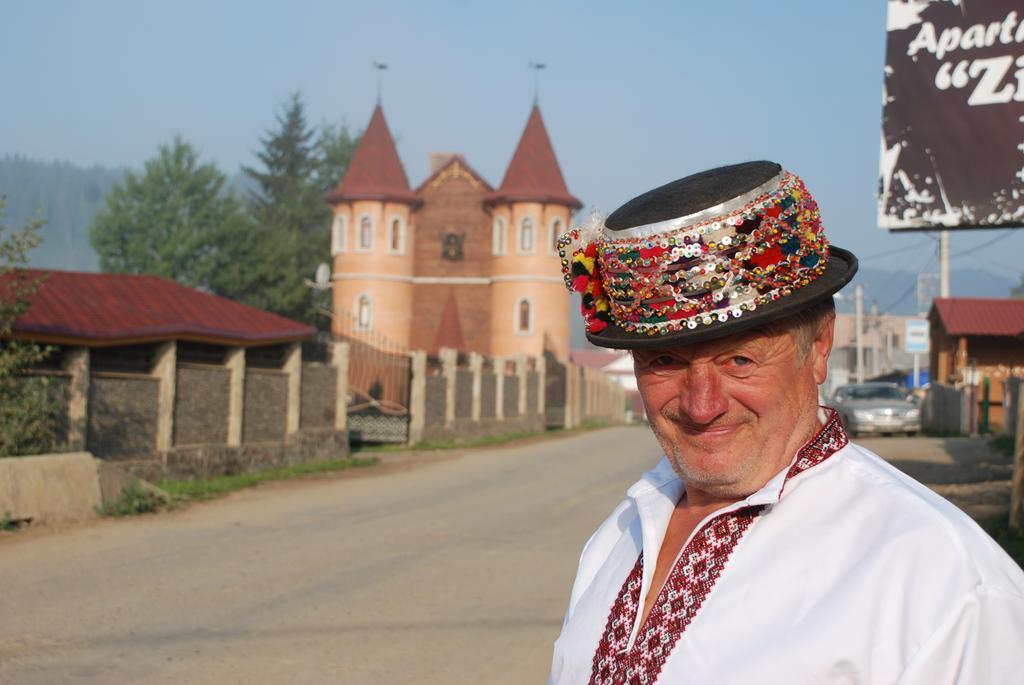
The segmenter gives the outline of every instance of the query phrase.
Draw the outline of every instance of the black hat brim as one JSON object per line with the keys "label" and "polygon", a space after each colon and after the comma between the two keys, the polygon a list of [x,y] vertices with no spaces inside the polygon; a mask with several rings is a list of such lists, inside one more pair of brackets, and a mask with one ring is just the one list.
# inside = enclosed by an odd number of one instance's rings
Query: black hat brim
{"label": "black hat brim", "polygon": [[640,349],[695,344],[728,336],[785,318],[836,293],[852,280],[858,269],[858,260],[851,252],[831,245],[829,261],[825,271],[809,284],[778,300],[759,306],[752,312],[744,312],[739,318],[731,318],[727,321],[661,335],[652,335],[628,331],[613,323],[598,333],[587,333],[587,339],[593,344],[600,347],[620,349]]}

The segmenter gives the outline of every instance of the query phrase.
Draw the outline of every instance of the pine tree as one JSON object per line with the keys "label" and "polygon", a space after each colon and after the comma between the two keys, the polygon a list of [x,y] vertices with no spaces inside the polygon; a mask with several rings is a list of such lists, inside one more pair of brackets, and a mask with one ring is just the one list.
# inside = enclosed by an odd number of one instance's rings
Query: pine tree
{"label": "pine tree", "polygon": [[346,124],[335,125],[324,122],[321,126],[315,146],[317,157],[317,184],[319,189],[325,193],[336,188],[345,174],[361,138],[361,134],[353,135]]}
{"label": "pine tree", "polygon": [[[14,325],[18,317],[27,311],[31,298],[41,283],[40,277],[19,269],[27,263],[28,252],[40,242],[39,233],[42,222],[37,218],[26,223],[22,230],[7,234],[7,229],[0,223],[0,457],[39,453],[53,450],[61,443],[56,437],[56,418],[59,408],[54,385],[49,379],[37,376],[26,376],[24,372],[45,358],[51,350],[35,344],[11,340]],[[0,195],[0,219],[2,219],[5,202],[4,196]]]}
{"label": "pine tree", "polygon": [[315,133],[307,124],[303,99],[295,92],[277,113],[277,129],[268,131],[261,141],[262,149],[256,153],[263,169],[243,167],[243,172],[256,182],[258,190],[250,195],[250,212],[254,221],[260,226],[259,235],[270,245],[250,246],[251,252],[267,254],[273,262],[263,265],[277,270],[266,274],[236,272],[232,280],[237,284],[244,282],[252,289],[259,282],[269,289],[266,301],[273,300],[272,311],[324,327],[329,324],[317,311],[313,294],[304,284],[305,279],[311,278],[318,264],[330,258],[330,212],[322,197],[322,191],[317,182],[320,160],[313,140]]}

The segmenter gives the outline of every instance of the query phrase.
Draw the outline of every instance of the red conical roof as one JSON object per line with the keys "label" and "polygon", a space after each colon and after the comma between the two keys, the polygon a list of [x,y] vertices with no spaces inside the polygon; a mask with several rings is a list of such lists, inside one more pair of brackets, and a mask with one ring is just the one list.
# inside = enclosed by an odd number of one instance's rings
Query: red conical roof
{"label": "red conical roof", "polygon": [[438,326],[433,347],[435,355],[441,348],[449,348],[464,351],[466,347],[456,301],[454,289],[449,287],[447,299]]}
{"label": "red conical roof", "polygon": [[582,203],[568,191],[538,106],[534,105],[523,133],[498,191],[489,196],[488,201],[527,201],[559,203],[575,208],[581,207]]}
{"label": "red conical roof", "polygon": [[411,190],[394,142],[379,103],[375,108],[368,125],[355,152],[344,177],[337,188],[324,196],[327,202],[334,203],[346,200],[371,200],[416,203],[420,201]]}

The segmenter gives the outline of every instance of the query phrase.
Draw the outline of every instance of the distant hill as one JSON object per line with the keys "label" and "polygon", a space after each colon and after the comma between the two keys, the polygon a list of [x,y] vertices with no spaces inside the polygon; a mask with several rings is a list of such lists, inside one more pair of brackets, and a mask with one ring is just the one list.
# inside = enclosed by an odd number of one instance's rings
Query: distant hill
{"label": "distant hill", "polygon": [[[2,224],[9,229],[20,229],[28,219],[40,214],[45,222],[41,232],[44,242],[30,254],[30,267],[85,271],[98,271],[98,258],[89,241],[89,227],[96,212],[105,205],[105,196],[114,185],[123,179],[126,169],[114,169],[98,166],[83,168],[68,162],[42,162],[19,156],[0,157],[0,194],[7,196]],[[254,186],[251,180],[239,171],[228,177],[227,185],[243,198]]]}
{"label": "distant hill", "polygon": [[0,157],[0,194],[7,196],[3,225],[11,229],[20,229],[28,219],[40,214],[45,222],[42,231],[43,243],[30,254],[30,264],[36,267],[91,271],[98,270],[98,260],[89,243],[88,229],[94,214],[104,203],[104,197],[111,187],[123,177],[124,170],[100,167],[82,168],[67,162],[41,162],[18,156]]}
{"label": "distant hill", "polygon": [[[864,285],[864,309],[869,312],[872,301],[876,304],[880,313],[899,315],[914,315],[919,313],[916,296],[917,273],[910,271],[892,271],[869,268],[862,265],[852,283]],[[950,271],[951,292],[954,297],[1006,298],[1016,283],[1010,279],[983,269],[954,269]],[[843,297],[837,300],[837,310],[846,313],[855,312],[854,291],[852,284],[843,291]]]}

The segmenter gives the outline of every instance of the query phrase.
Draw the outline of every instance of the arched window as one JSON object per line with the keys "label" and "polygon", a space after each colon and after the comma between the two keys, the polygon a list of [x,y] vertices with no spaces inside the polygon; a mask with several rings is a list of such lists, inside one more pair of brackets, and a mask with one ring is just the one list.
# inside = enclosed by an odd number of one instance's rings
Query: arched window
{"label": "arched window", "polygon": [[332,229],[332,255],[344,252],[346,251],[347,235],[347,224],[344,215],[340,214],[335,216]]}
{"label": "arched window", "polygon": [[518,251],[521,253],[532,253],[534,250],[534,224],[532,218],[528,217],[524,217],[520,224]]}
{"label": "arched window", "polygon": [[504,219],[498,217],[493,221],[492,252],[493,255],[504,255],[507,251],[506,245],[507,239],[507,228]]}
{"label": "arched window", "polygon": [[563,226],[561,220],[556,218],[551,224],[550,229],[550,234],[548,243],[549,247],[549,254],[557,254],[558,250],[557,242],[563,230]]}
{"label": "arched window", "polygon": [[358,297],[356,308],[356,330],[361,331],[369,331],[372,326],[372,301],[368,295],[363,294]]}
{"label": "arched window", "polygon": [[359,251],[368,251],[372,249],[373,239],[373,226],[372,219],[367,215],[363,215],[360,220],[357,247]]}
{"label": "arched window", "polygon": [[524,298],[518,301],[515,312],[515,329],[517,334],[524,335],[532,333],[533,327],[533,315],[531,302],[528,299]]}
{"label": "arched window", "polygon": [[393,217],[389,225],[388,248],[389,253],[396,254],[404,254],[404,229],[402,220],[398,217]]}

